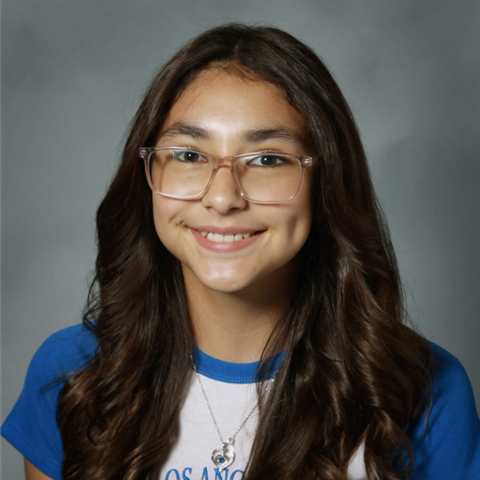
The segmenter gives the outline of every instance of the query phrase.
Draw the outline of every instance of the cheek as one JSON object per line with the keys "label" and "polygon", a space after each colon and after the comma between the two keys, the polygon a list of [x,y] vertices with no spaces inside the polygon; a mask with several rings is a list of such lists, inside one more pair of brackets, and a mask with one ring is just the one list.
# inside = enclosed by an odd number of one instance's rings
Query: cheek
{"label": "cheek", "polygon": [[152,202],[154,222],[155,227],[158,237],[159,235],[160,240],[162,240],[162,233],[164,229],[164,212],[161,206],[155,196],[154,195]]}
{"label": "cheek", "polygon": [[293,213],[285,223],[288,230],[287,234],[288,236],[288,243],[287,248],[294,251],[290,252],[294,255],[298,253],[306,242],[311,230],[312,220],[312,210],[309,195],[306,195],[299,203]]}
{"label": "cheek", "polygon": [[294,204],[286,205],[279,207],[277,212],[271,212],[271,218],[277,218],[273,226],[274,230],[278,233],[276,247],[282,251],[286,258],[292,258],[298,253],[305,243],[310,233],[312,221],[311,214],[310,202],[306,202],[299,198]]}
{"label": "cheek", "polygon": [[168,250],[175,255],[175,245],[175,218],[178,213],[172,204],[168,200],[160,196],[153,196],[153,212],[155,229],[160,240]]}
{"label": "cheek", "polygon": [[310,182],[304,182],[298,196],[294,200],[296,203],[292,205],[292,211],[287,222],[286,223],[292,235],[292,240],[295,240],[296,244],[301,243],[301,247],[304,244],[310,232],[312,221],[312,208],[310,194]]}
{"label": "cheek", "polygon": [[295,254],[302,248],[306,241],[310,233],[312,220],[311,219],[310,212],[303,211],[297,215],[298,216],[293,217],[287,225],[288,231],[288,247],[296,250]]}

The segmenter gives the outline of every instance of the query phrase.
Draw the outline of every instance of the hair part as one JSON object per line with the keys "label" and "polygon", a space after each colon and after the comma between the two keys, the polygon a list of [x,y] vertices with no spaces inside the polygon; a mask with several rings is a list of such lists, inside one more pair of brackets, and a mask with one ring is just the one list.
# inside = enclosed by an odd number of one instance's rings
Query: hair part
{"label": "hair part", "polygon": [[[299,255],[301,266],[293,297],[265,347],[263,358],[268,359],[285,339],[285,352],[271,392],[261,404],[258,426],[244,480],[300,478],[334,480],[344,479],[349,462],[363,442],[368,478],[387,477],[393,480],[408,478],[415,463],[410,442],[404,431],[409,421],[418,414],[429,379],[431,356],[427,341],[406,325],[406,315],[397,263],[386,225],[373,190],[364,151],[351,111],[329,71],[312,50],[287,33],[275,28],[229,24],[207,31],[184,46],[156,75],[133,119],[119,168],[97,212],[98,252],[95,275],[83,321],[97,336],[99,348],[95,358],[80,372],[68,380],[62,390],[57,413],[65,454],[62,472],[64,480],[156,479],[178,437],[180,413],[191,375],[192,336],[180,263],[159,241],[153,223],[152,198],[138,153],[140,147],[153,145],[173,104],[202,71],[218,67],[248,80],[268,82],[281,88],[288,102],[304,117],[314,146],[322,160],[314,170],[312,197],[314,217],[310,235]],[[259,369],[266,375],[270,365],[266,359]]]}

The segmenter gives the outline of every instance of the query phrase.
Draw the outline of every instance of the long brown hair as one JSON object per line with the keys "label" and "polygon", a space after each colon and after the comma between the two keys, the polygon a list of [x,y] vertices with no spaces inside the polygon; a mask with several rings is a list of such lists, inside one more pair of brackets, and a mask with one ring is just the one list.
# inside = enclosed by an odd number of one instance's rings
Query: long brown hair
{"label": "long brown hair", "polygon": [[275,28],[231,24],[212,29],[191,41],[166,64],[152,82],[132,122],[120,166],[97,212],[98,257],[84,322],[98,338],[98,351],[92,361],[66,383],[61,392],[57,413],[65,455],[62,471],[64,480],[156,479],[178,436],[180,412],[191,374],[192,339],[180,264],[161,243],[154,229],[151,195],[138,154],[140,146],[152,146],[172,105],[199,72],[217,65],[279,86],[290,104],[303,115],[321,160],[314,173],[313,204],[314,218],[309,238],[299,254],[301,266],[291,301],[265,348],[263,358],[268,358],[284,340],[284,354],[273,389],[261,406],[257,431],[244,480],[275,479],[345,479],[349,461],[364,441],[367,477],[407,478],[414,462],[411,445],[403,430],[418,413],[429,385],[430,350],[427,341],[404,324],[406,315],[396,260],[386,226],[373,190],[365,155],[354,120],[344,98],[328,70],[314,52],[292,36]]}

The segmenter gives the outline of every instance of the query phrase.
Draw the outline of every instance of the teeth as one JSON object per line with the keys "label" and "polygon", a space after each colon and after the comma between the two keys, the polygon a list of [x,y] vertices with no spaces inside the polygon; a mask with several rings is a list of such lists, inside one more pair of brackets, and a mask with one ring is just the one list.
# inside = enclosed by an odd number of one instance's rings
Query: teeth
{"label": "teeth", "polygon": [[249,233],[239,233],[234,235],[232,234],[226,235],[224,236],[220,234],[215,234],[211,232],[202,231],[204,232],[200,232],[203,237],[205,237],[209,240],[217,243],[230,242],[238,241],[249,237],[253,234]]}

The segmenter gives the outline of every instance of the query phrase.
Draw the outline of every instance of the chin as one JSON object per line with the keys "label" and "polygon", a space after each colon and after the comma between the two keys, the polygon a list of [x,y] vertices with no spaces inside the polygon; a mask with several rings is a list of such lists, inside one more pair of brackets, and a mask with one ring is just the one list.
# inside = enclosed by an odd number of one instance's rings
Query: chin
{"label": "chin", "polygon": [[245,289],[253,282],[249,282],[238,278],[227,277],[223,277],[205,278],[197,277],[200,282],[206,287],[214,291],[225,293],[233,293],[238,292]]}

